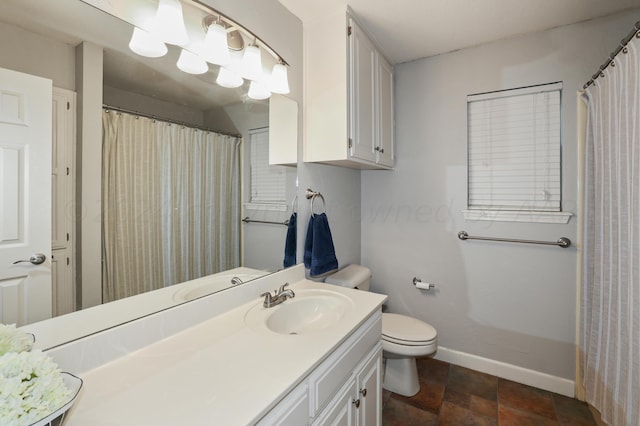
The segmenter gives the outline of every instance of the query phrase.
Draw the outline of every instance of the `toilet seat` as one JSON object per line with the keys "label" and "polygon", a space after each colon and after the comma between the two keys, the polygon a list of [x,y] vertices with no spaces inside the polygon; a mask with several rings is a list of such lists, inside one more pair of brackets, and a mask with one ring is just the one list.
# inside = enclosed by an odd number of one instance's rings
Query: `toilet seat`
{"label": "toilet seat", "polygon": [[437,350],[437,332],[432,326],[424,322],[414,318],[398,314],[382,313],[382,334],[381,338],[384,351],[390,356],[398,356],[413,357],[431,355]]}
{"label": "toilet seat", "polygon": [[382,313],[382,339],[386,341],[400,345],[419,346],[431,345],[437,340],[437,331],[429,324],[415,318],[399,314],[387,313]]}

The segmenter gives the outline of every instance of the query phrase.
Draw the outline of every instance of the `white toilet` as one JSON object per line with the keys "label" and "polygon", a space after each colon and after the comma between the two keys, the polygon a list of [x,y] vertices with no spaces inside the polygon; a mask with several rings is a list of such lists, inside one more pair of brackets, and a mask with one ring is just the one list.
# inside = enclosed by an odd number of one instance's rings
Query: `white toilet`
{"label": "white toilet", "polygon": [[[437,346],[437,332],[434,327],[420,320],[404,315],[389,313],[382,313],[382,334],[383,356],[385,360],[383,387],[392,392],[405,396],[414,396],[420,388],[415,358],[419,356],[426,356],[435,353]],[[364,266],[352,264],[325,278],[326,283],[368,291],[370,285],[371,271]]]}

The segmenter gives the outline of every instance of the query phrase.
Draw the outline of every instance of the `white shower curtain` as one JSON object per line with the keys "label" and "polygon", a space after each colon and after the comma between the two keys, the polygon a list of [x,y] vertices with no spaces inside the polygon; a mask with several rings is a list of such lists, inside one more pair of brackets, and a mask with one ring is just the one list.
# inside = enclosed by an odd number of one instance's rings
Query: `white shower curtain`
{"label": "white shower curtain", "polygon": [[584,203],[581,305],[580,363],[583,383],[586,390],[586,400],[600,411],[604,421],[612,425],[640,425],[640,112],[639,55],[640,39],[634,37],[627,47],[627,53],[620,53],[599,79],[585,91],[587,106],[587,121],[585,155]]}
{"label": "white shower curtain", "polygon": [[102,186],[103,208],[103,301],[107,302],[239,266],[240,260],[240,139],[215,133],[123,113],[104,110],[103,115],[103,182]]}

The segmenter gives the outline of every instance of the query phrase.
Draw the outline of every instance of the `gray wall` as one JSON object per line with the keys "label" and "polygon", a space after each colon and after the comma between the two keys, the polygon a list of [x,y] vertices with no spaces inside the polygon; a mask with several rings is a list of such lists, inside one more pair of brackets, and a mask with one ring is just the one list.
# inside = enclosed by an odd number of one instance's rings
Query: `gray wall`
{"label": "gray wall", "polygon": [[[390,172],[364,171],[362,177],[362,262],[373,270],[372,289],[389,295],[388,310],[408,314],[429,322],[438,329],[440,346],[566,378],[574,378],[576,294],[576,249],[474,241],[458,241],[457,232],[464,229],[471,235],[550,240],[565,236],[576,242],[576,216],[566,225],[465,221],[461,212],[466,206],[466,95],[563,80],[562,134],[563,154],[563,210],[576,213],[577,185],[576,92],[588,79],[640,17],[640,12],[629,13],[523,36],[399,65],[395,69],[397,170]],[[415,275],[438,286],[436,292],[420,292],[410,282]]]}
{"label": "gray wall", "polygon": [[204,119],[205,114],[201,110],[183,105],[161,100],[134,92],[104,85],[103,88],[103,103],[109,106],[121,108],[132,111],[140,112],[145,114],[176,121],[181,123],[190,124],[197,127],[205,126]]}
{"label": "gray wall", "polygon": [[55,87],[67,89],[72,91],[76,89],[75,76],[75,52],[74,47],[2,22],[0,24],[0,67],[51,79]]}
{"label": "gray wall", "polygon": [[[243,182],[242,197],[242,217],[249,217],[254,220],[282,222],[290,217],[291,211],[274,211],[251,209],[247,209],[245,204],[250,202],[250,145],[249,130],[269,127],[269,104],[265,102],[250,102],[231,105],[224,108],[224,114],[228,116],[236,129],[243,136],[242,163]],[[251,268],[269,271],[275,271],[282,268],[283,264],[285,240],[287,228],[281,225],[254,223],[242,223],[242,265]],[[286,194],[288,210],[296,194],[296,167],[286,167]]]}
{"label": "gray wall", "polygon": [[[360,171],[340,167],[318,164],[302,163],[299,156],[298,176],[300,189],[298,205],[299,230],[298,235],[298,263],[302,262],[304,238],[310,214],[310,202],[304,198],[304,190],[310,188],[323,194],[326,202],[326,212],[331,230],[337,258],[340,267],[353,263],[360,263],[361,253],[361,221],[360,217],[361,201]],[[317,214],[322,211],[322,203],[319,199],[314,204],[314,209]]]}

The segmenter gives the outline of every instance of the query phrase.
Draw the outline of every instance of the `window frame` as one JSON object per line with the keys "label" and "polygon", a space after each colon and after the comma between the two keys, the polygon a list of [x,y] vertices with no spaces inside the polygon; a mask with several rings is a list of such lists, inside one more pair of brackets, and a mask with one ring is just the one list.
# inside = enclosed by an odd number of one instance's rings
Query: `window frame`
{"label": "window frame", "polygon": [[[282,166],[269,164],[268,158],[269,152],[268,145],[270,137],[270,131],[269,127],[259,127],[261,128],[250,129],[248,132],[249,151],[248,160],[249,173],[248,200],[245,204],[245,209],[256,210],[286,211],[288,206],[286,199],[286,169]],[[270,201],[260,200],[256,201],[253,194],[254,184],[254,161],[253,148],[255,141],[254,136],[267,133],[266,160],[266,168],[275,167],[282,168],[282,180],[281,185],[277,185],[278,189],[282,189],[282,194],[283,198],[280,200]]]}
{"label": "window frame", "polygon": [[[563,88],[562,80],[555,82],[467,95],[467,209],[462,211],[466,220],[479,220],[521,222],[567,223],[572,215],[563,211],[563,160],[562,156],[563,146],[562,132],[563,128],[562,118]],[[558,166],[559,175],[557,179],[558,191],[557,209],[539,208],[532,206],[525,208],[511,208],[503,206],[475,206],[471,205],[472,166],[471,161],[471,146],[472,140],[470,120],[470,109],[473,102],[489,101],[504,98],[529,95],[533,97],[547,92],[558,92],[559,99],[558,112],[558,156],[558,162],[553,164]]]}

